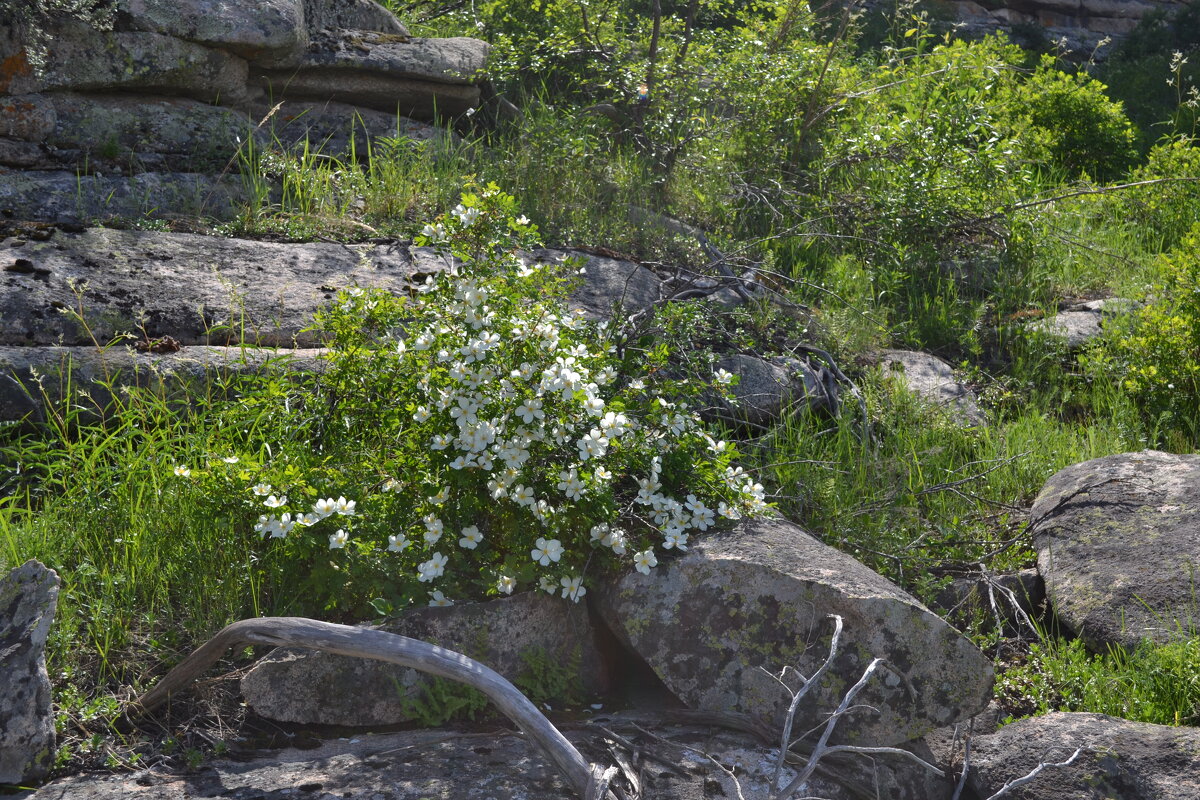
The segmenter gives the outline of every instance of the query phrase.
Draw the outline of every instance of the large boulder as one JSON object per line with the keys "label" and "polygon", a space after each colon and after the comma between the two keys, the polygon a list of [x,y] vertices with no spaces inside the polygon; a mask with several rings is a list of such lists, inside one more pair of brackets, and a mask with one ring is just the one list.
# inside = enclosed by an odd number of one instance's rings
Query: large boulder
{"label": "large boulder", "polygon": [[796,736],[822,724],[875,656],[886,660],[890,667],[879,672],[856,699],[857,709],[841,719],[833,740],[865,745],[891,745],[909,741],[933,729],[972,716],[987,705],[994,675],[989,660],[954,629],[892,583],[840,551],[820,543],[798,527],[780,519],[754,519],[698,541],[685,555],[661,565],[648,575],[633,572],[614,581],[599,594],[601,613],[615,633],[649,664],[670,690],[692,708],[763,717],[772,729],[779,729],[790,699],[773,676],[788,666],[810,676],[827,656],[833,626],[827,615],[839,614],[845,622],[838,657],[824,680],[801,704],[795,722]]}
{"label": "large boulder", "polygon": [[786,357],[762,358],[747,354],[733,354],[723,357],[714,364],[714,369],[723,369],[737,376],[739,380],[732,390],[733,402],[721,398],[705,415],[709,417],[757,428],[767,426],[781,418],[789,409],[798,404],[814,406],[827,404],[829,399],[820,374],[798,359]]}
{"label": "large boulder", "polygon": [[1200,511],[1200,455],[1177,455],[1153,451],[1108,456],[1070,466],[1050,477],[1031,508],[1030,531],[1050,604],[1060,621],[1096,649],[1112,644],[1132,647],[1145,638],[1163,642],[1198,625],[1196,569],[1200,562],[1200,538],[1196,534]]}
{"label": "large boulder", "polygon": [[1137,307],[1135,303],[1123,298],[1106,298],[1089,301],[1068,307],[1054,315],[1030,324],[1030,328],[1061,341],[1068,350],[1079,350],[1101,336],[1106,323],[1115,316],[1128,313]]}
{"label": "large boulder", "polygon": [[931,354],[916,351],[886,350],[880,354],[880,367],[886,376],[897,377],[908,391],[930,404],[944,408],[961,424],[973,426],[984,424],[987,418],[979,407],[973,392],[956,378],[952,367],[941,359]]}
{"label": "large boulder", "polygon": [[303,0],[305,23],[310,32],[316,34],[323,31],[343,29],[383,33],[407,37],[408,31],[391,12],[373,0]]}
{"label": "large boulder", "polygon": [[[526,593],[487,602],[410,610],[378,629],[435,644],[472,656],[513,681],[547,666],[576,670],[580,691],[596,695],[609,689],[609,679],[586,608],[539,592]],[[276,721],[370,727],[408,722],[414,719],[412,705],[430,684],[428,674],[380,661],[341,656],[295,648],[276,650],[258,662],[244,677],[240,686],[246,702],[257,714]]]}
{"label": "large boulder", "polygon": [[1035,780],[1004,795],[1011,800],[1097,800],[1114,797],[1123,800],[1193,800],[1200,795],[1200,730],[1132,722],[1098,714],[1058,712],[1009,724],[991,735],[973,738],[968,781],[979,797],[990,797],[1008,782],[1026,775],[1040,763],[1065,761],[1080,747],[1090,749],[1069,767],[1044,769]]}
{"label": "large boulder", "polygon": [[0,784],[29,784],[41,781],[53,765],[55,754],[55,731],[51,703],[51,686],[45,664],[45,646],[56,608],[60,582],[57,574],[36,561],[29,561],[0,578],[0,675],[4,676],[0,684]]}
{"label": "large boulder", "polygon": [[277,98],[343,102],[419,119],[431,119],[434,115],[457,116],[477,106],[480,96],[477,77],[486,64],[488,44],[469,38],[428,39],[360,31],[338,31],[319,36],[295,65],[285,69],[253,69],[251,77]]}
{"label": "large boulder", "polygon": [[304,7],[298,0],[259,0],[253,3],[231,3],[226,0],[120,0],[119,6],[129,26],[137,30],[149,31],[231,52],[249,60],[274,63],[288,60],[299,54],[307,43]]}

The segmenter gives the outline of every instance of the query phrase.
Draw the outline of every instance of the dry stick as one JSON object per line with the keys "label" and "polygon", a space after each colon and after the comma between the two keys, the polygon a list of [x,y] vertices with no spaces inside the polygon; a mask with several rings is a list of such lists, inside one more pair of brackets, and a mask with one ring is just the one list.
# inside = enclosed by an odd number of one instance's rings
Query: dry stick
{"label": "dry stick", "polygon": [[998,791],[985,800],[997,800],[1013,789],[1033,781],[1046,767],[1065,767],[1070,765],[1081,755],[1086,752],[1090,752],[1090,748],[1080,746],[1067,760],[1060,762],[1042,762],[1026,775],[1008,782]]}
{"label": "dry stick", "polygon": [[239,621],[226,627],[172,669],[156,686],[133,703],[127,714],[136,717],[152,711],[218,661],[230,648],[247,645],[304,647],[341,655],[385,661],[463,683],[482,692],[508,717],[551,759],[579,797],[588,798],[596,791],[593,767],[517,688],[497,672],[459,653],[395,634],[296,617],[267,617]]}
{"label": "dry stick", "polygon": [[969,764],[971,743],[973,735],[974,716],[969,721],[968,730],[964,742],[963,764],[961,773],[951,800],[959,800],[966,783],[969,770]]}
{"label": "dry stick", "polygon": [[786,715],[782,733],[780,748],[771,785],[772,792],[777,789],[787,755],[789,751],[794,719],[800,703],[812,687],[818,683],[820,679],[829,668],[837,656],[840,636],[843,628],[843,619],[839,614],[827,615],[834,620],[834,629],[827,659],[809,679],[800,674],[803,685],[793,696]]}

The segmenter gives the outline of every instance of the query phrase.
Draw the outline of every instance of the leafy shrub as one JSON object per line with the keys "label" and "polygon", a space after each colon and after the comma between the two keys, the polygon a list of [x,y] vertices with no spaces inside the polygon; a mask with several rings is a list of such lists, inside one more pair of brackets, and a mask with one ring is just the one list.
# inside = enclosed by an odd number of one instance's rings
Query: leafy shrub
{"label": "leafy shrub", "polygon": [[1003,100],[1007,113],[1019,115],[1013,122],[1029,156],[1037,162],[1061,169],[1071,178],[1085,174],[1099,180],[1107,180],[1124,172],[1137,158],[1137,135],[1121,104],[1108,98],[1103,84],[1083,72],[1069,73],[1054,67],[1054,57],[1046,56],[1039,67],[1027,80],[1015,85],[1012,96]]}
{"label": "leafy shrub", "polygon": [[1009,669],[998,677],[997,694],[1001,704],[1016,716],[1042,714],[1056,710],[1101,713],[1136,721],[1170,725],[1195,725],[1200,723],[1200,639],[1193,638],[1160,646],[1147,641],[1131,652],[1115,649],[1103,654],[1090,654],[1079,639],[1068,642],[1054,640],[1032,645],[1030,655],[1024,663]]}
{"label": "leafy shrub", "polygon": [[1124,325],[1114,323],[1111,335],[1087,356],[1086,362],[1095,375],[1117,382],[1132,396],[1152,427],[1172,427],[1191,432],[1193,439],[1200,430],[1200,224],[1196,224],[1177,249],[1160,257],[1161,281],[1153,289],[1146,305],[1133,314]]}
{"label": "leafy shrub", "polygon": [[[295,448],[242,474],[241,498],[261,513],[254,530],[276,551],[274,557],[310,578],[307,591],[329,607],[351,607],[380,596],[397,609],[427,595],[431,605],[447,605],[457,598],[504,594],[530,585],[579,601],[586,570],[623,561],[647,573],[657,562],[656,551],[686,549],[690,531],[707,530],[722,516],[732,519],[764,507],[763,487],[732,464],[736,449],[705,434],[690,406],[700,395],[733,378],[722,371],[698,379],[668,368],[671,347],[567,310],[564,300],[580,265],[535,263],[519,253],[537,244],[534,226],[515,214],[513,198],[490,187],[473,195],[417,238],[442,253],[446,271],[429,277],[411,297],[350,287],[318,317],[317,324],[329,337],[329,367],[314,389],[301,388],[285,400],[280,426],[291,430]],[[218,465],[193,471],[181,464],[178,476],[225,495],[231,487],[211,485],[223,471]]]}
{"label": "leafy shrub", "polygon": [[1181,137],[1160,143],[1151,150],[1145,164],[1130,175],[1130,182],[1159,181],[1150,185],[1135,187],[1117,194],[1114,201],[1116,217],[1130,221],[1148,246],[1165,250],[1174,247],[1200,219],[1200,166],[1200,147],[1195,139]]}

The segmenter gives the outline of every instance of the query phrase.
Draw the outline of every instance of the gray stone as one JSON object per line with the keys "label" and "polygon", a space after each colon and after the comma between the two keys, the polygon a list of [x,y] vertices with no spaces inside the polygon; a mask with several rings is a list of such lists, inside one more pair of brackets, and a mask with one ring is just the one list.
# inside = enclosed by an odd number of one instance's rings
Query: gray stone
{"label": "gray stone", "polygon": [[1066,760],[1079,747],[1093,748],[1071,767],[1044,769],[1035,780],[1004,795],[1011,800],[1099,800],[1104,797],[1125,800],[1193,800],[1200,795],[1200,730],[1132,722],[1098,714],[1058,712],[1015,722],[990,735],[974,738],[968,782],[981,798],[994,794],[1007,782],[1026,775],[1041,762]]}
{"label": "gray stone", "polygon": [[246,85],[248,67],[246,61],[229,53],[157,33],[141,31],[100,31],[81,23],[71,22],[51,31],[43,68],[28,68],[21,77],[9,79],[8,94],[25,94],[54,90],[82,91],[97,90],[120,90],[182,95],[207,102],[237,103],[247,99]]}
{"label": "gray stone", "polygon": [[636,263],[579,251],[561,250],[539,250],[531,255],[538,262],[558,261],[570,257],[583,259],[583,283],[571,293],[571,307],[583,310],[590,319],[608,319],[614,310],[618,306],[623,314],[632,314],[650,307],[659,300],[661,281],[652,271]]}
{"label": "gray stone", "polygon": [[231,219],[245,202],[245,193],[239,179],[199,173],[146,172],[130,176],[100,173],[81,175],[72,170],[37,171],[10,170],[0,167],[0,211],[16,219],[65,223],[90,223],[109,220],[198,218]]}
{"label": "gray stone", "polygon": [[881,353],[880,365],[885,375],[899,376],[911,393],[934,405],[947,409],[953,418],[962,424],[972,426],[985,424],[987,418],[979,407],[972,391],[955,378],[952,367],[944,361],[930,354],[920,352],[899,350],[886,350]]}
{"label": "gray stone", "polygon": [[0,685],[0,784],[29,784],[41,781],[53,765],[55,754],[55,731],[51,703],[51,686],[45,664],[45,647],[56,608],[60,582],[57,573],[32,560],[11,571],[0,582],[0,673],[4,678]]}
{"label": "gray stone", "polygon": [[[47,400],[53,405],[68,402],[77,407],[103,409],[113,399],[109,387],[135,386],[152,390],[164,398],[186,402],[193,393],[205,393],[225,379],[265,374],[284,367],[301,372],[316,372],[326,368],[319,349],[287,350],[240,347],[183,347],[174,352],[161,353],[139,352],[128,346],[113,346],[102,350],[92,347],[0,347],[0,422],[19,421],[32,414],[34,419],[44,416],[44,405]],[[89,399],[81,403],[80,392]]]}
{"label": "gray stone", "polygon": [[[569,668],[578,660],[579,690],[595,695],[609,690],[609,681],[585,607],[540,592],[521,594],[488,602],[409,610],[378,629],[439,645],[471,656],[512,680],[530,672],[529,658]],[[380,661],[347,657],[298,649],[278,649],[259,661],[241,681],[244,700],[260,715],[277,721],[371,727],[410,722],[409,704],[430,684],[426,674]]]}
{"label": "gray stone", "polygon": [[1062,340],[1068,350],[1079,350],[1102,335],[1106,320],[1118,315],[1130,313],[1139,306],[1136,302],[1123,298],[1107,298],[1085,302],[1061,311],[1055,315],[1030,324],[1031,329]]}
{"label": "gray stone", "polygon": [[779,357],[768,360],[745,354],[733,354],[722,358],[714,364],[714,369],[724,369],[740,377],[733,389],[734,404],[722,399],[716,404],[715,413],[708,416],[758,427],[766,426],[776,421],[796,404],[817,405],[827,400],[820,378],[814,371],[798,359]]}
{"label": "gray stone", "polygon": [[137,30],[153,32],[227,51],[249,60],[273,63],[288,60],[298,55],[307,44],[304,9],[299,0],[259,0],[253,3],[231,3],[226,0],[120,0],[119,9],[125,13],[128,25]]}
{"label": "gray stone", "polygon": [[[258,136],[263,147],[278,147],[298,151],[307,144],[309,152],[341,158],[354,154],[360,162],[389,152],[393,147],[425,142],[449,145],[456,137],[447,130],[391,113],[334,102],[310,102],[284,101]],[[255,120],[265,118],[272,107],[260,106],[254,116]]]}
{"label": "gray stone", "polygon": [[1144,637],[1163,642],[1200,625],[1196,580],[1200,559],[1200,538],[1196,534],[1200,500],[1200,455],[1177,455],[1153,451],[1108,456],[1069,466],[1049,478],[1031,508],[1029,528],[1049,602],[1059,620],[1097,650],[1112,644],[1133,647]]}
{"label": "gray stone", "polygon": [[779,727],[790,698],[764,669],[776,674],[787,665],[809,676],[826,657],[833,625],[826,615],[841,614],[845,623],[838,658],[822,683],[800,707],[795,728],[798,734],[822,723],[874,657],[885,658],[892,669],[880,672],[857,698],[864,707],[842,718],[833,740],[864,745],[896,745],[979,712],[990,699],[993,675],[989,660],[954,629],[893,584],[845,554],[818,542],[796,526],[776,518],[742,521],[734,530],[702,538],[683,556],[662,564],[648,576],[634,572],[615,580],[597,594],[602,615],[613,631],[647,662],[670,689],[689,706],[710,711],[744,713],[766,719],[773,730]]}
{"label": "gray stone", "polygon": [[371,0],[303,0],[305,21],[310,32],[317,33],[324,30],[345,29],[408,36],[408,31],[392,13],[378,3]]}
{"label": "gray stone", "polygon": [[[512,730],[447,729],[370,734],[321,742],[316,748],[236,752],[236,758],[218,759],[192,772],[151,770],[131,774],[74,776],[58,780],[27,796],[24,800],[116,800],[134,796],[142,800],[188,800],[201,797],[222,800],[283,800],[292,796],[324,800],[580,800],[543,756]],[[610,748],[619,751],[644,782],[641,797],[657,800],[704,800],[742,796],[750,800],[765,800],[774,763],[770,748],[744,734],[676,721],[645,712],[622,711],[595,715],[563,726],[565,735],[592,763],[614,764]],[[948,796],[949,784],[923,778],[908,780],[908,769],[896,758],[878,757],[873,767],[867,759],[858,759],[859,768],[848,774],[843,761],[834,761],[809,783],[808,794],[834,800],[882,797],[891,800],[939,800]],[[927,795],[889,793],[886,787],[910,784],[931,788]],[[741,791],[727,772],[717,767],[706,755],[735,770]],[[608,729],[638,750],[630,751],[600,728]],[[784,768],[784,779],[796,776],[792,768]]]}
{"label": "gray stone", "polygon": [[480,41],[468,38],[426,39],[374,33],[340,31],[335,35],[321,38],[294,67],[286,70],[254,70],[252,77],[278,99],[332,100],[422,119],[458,115],[478,105],[480,95],[476,76],[485,66],[489,46]]}
{"label": "gray stone", "polygon": [[1032,568],[1017,573],[954,578],[951,583],[938,592],[933,604],[934,608],[960,627],[976,624],[989,631],[1000,628],[1012,635],[1038,635],[1029,625],[1040,618],[1045,598],[1045,587],[1041,576]]}

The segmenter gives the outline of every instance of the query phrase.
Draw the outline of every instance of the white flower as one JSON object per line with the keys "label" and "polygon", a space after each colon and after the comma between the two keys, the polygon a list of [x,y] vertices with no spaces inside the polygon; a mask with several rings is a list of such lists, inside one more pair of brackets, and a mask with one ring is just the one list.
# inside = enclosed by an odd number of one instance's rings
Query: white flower
{"label": "white flower", "polygon": [[431,414],[430,410],[424,406],[419,406],[413,414],[413,418],[416,422],[420,423],[424,422],[430,418]]}
{"label": "white flower", "polygon": [[410,544],[410,540],[402,534],[388,535],[388,540],[389,544],[387,548],[389,552],[403,552]]}
{"label": "white flower", "polygon": [[681,552],[686,550],[688,535],[677,527],[669,527],[666,533],[663,544],[664,549],[677,549]]}
{"label": "white flower", "polygon": [[472,225],[478,218],[480,214],[479,210],[475,208],[467,208],[460,204],[455,207],[452,213],[458,218],[461,224],[465,227]]}
{"label": "white flower", "polygon": [[602,466],[597,466],[593,473],[593,477],[596,481],[603,482],[609,482],[612,478],[612,473]]}
{"label": "white flower", "polygon": [[460,546],[466,549],[474,550],[483,539],[482,534],[476,526],[473,525],[462,529],[462,537],[458,542]]}
{"label": "white flower", "polygon": [[734,507],[729,505],[723,501],[719,503],[718,510],[718,514],[723,517],[732,520],[737,520],[741,518],[740,512]]}
{"label": "white flower", "polygon": [[435,339],[433,334],[426,332],[417,336],[413,343],[413,351],[424,351],[429,349],[432,345]]}
{"label": "white flower", "polygon": [[239,462],[239,458],[236,456],[228,456],[221,459],[224,463],[230,464],[234,464]]}
{"label": "white flower", "polygon": [[393,478],[387,478],[381,486],[381,490],[385,492],[398,492],[402,485],[400,482]]}
{"label": "white flower", "polygon": [[516,581],[513,577],[505,575],[501,575],[497,582],[497,590],[502,593],[511,595],[516,585]]}
{"label": "white flower", "polygon": [[260,483],[252,487],[253,493],[258,496],[266,496],[270,493],[272,487],[268,484]]}
{"label": "white flower", "polygon": [[437,451],[444,450],[451,444],[453,440],[451,436],[443,434],[438,434],[434,436],[430,445],[430,449]]}
{"label": "white flower", "polygon": [[723,368],[717,370],[714,376],[715,380],[718,384],[727,386],[732,384],[733,379],[735,376]]}
{"label": "white flower", "polygon": [[348,541],[348,535],[344,530],[340,529],[333,534],[329,536],[329,549],[342,549]]}
{"label": "white flower", "polygon": [[407,348],[406,342],[401,338],[397,343],[395,349],[398,355],[402,355],[406,352]]}
{"label": "white flower", "polygon": [[313,506],[313,510],[317,515],[323,519],[335,513],[337,508],[337,501],[333,498],[323,498],[315,502]]}
{"label": "white flower", "polygon": [[519,417],[527,424],[533,423],[535,419],[542,419],[546,416],[542,410],[543,402],[537,398],[530,398],[517,407],[514,413]]}
{"label": "white flower", "polygon": [[189,477],[191,473],[190,468],[180,465],[174,466],[174,475],[181,477]]}
{"label": "white flower", "polygon": [[563,492],[568,499],[577,500],[582,496],[584,485],[580,480],[575,469],[568,470],[559,473],[560,481],[557,485],[558,489]]}
{"label": "white flower", "polygon": [[424,536],[425,540],[430,544],[436,543],[442,535],[444,528],[442,520],[433,514],[429,514],[423,518],[426,529]]}
{"label": "white flower", "polygon": [[616,555],[624,555],[626,551],[627,541],[626,535],[624,531],[620,529],[614,529],[602,539],[602,543],[611,548]]}
{"label": "white flower", "polygon": [[599,421],[600,428],[607,436],[614,437],[618,437],[627,431],[629,423],[628,419],[624,414],[609,411]]}
{"label": "white flower", "polygon": [[555,594],[557,590],[557,586],[553,579],[547,576],[543,576],[539,578],[539,589],[551,595]]}
{"label": "white flower", "polygon": [[648,575],[651,568],[655,567],[658,563],[655,555],[651,549],[646,550],[638,553],[634,556],[636,570],[644,574]]}
{"label": "white flower", "polygon": [[277,508],[287,504],[287,496],[285,495],[278,497],[272,494],[267,499],[263,501],[264,505],[270,508]]}
{"label": "white flower", "polygon": [[453,605],[453,600],[446,598],[441,590],[436,590],[430,593],[431,600],[430,600],[428,605],[431,607],[444,607]]}
{"label": "white flower", "polygon": [[421,582],[428,582],[443,575],[445,566],[448,561],[447,557],[439,552],[435,552],[430,560],[421,563],[418,567],[418,580]]}
{"label": "white flower", "polygon": [[523,485],[518,485],[511,490],[510,499],[519,505],[524,506],[532,506],[536,502],[534,496],[532,489]]}
{"label": "white flower", "polygon": [[590,533],[592,541],[602,541],[608,534],[610,530],[610,527],[608,523],[600,523],[592,527]]}
{"label": "white flower", "polygon": [[339,515],[352,516],[355,514],[356,501],[348,500],[343,496],[340,496],[335,502],[335,510]]}
{"label": "white flower", "polygon": [[528,225],[530,221],[525,215],[520,215],[515,221],[517,225],[524,226]]}
{"label": "white flower", "polygon": [[562,597],[571,599],[575,604],[586,594],[586,590],[582,585],[582,576],[563,576],[560,582],[562,586]]}
{"label": "white flower", "polygon": [[437,493],[427,499],[429,503],[436,505],[443,505],[449,498],[450,494],[450,490],[448,486],[444,486],[439,489]]}
{"label": "white flower", "polygon": [[581,461],[586,461],[593,457],[601,457],[605,455],[609,441],[598,428],[593,428],[590,432],[579,439],[576,445],[579,449]]}
{"label": "white flower", "polygon": [[535,547],[531,552],[531,559],[539,564],[543,566],[547,566],[552,562],[559,562],[564,551],[560,541],[556,539],[547,540],[540,537],[536,540]]}
{"label": "white flower", "polygon": [[584,407],[587,412],[593,416],[600,417],[604,412],[605,403],[604,400],[593,395],[586,398],[584,402]]}
{"label": "white flower", "polygon": [[296,520],[296,524],[304,526],[311,526],[317,524],[322,519],[319,515],[309,512],[297,516]]}

